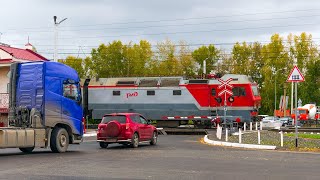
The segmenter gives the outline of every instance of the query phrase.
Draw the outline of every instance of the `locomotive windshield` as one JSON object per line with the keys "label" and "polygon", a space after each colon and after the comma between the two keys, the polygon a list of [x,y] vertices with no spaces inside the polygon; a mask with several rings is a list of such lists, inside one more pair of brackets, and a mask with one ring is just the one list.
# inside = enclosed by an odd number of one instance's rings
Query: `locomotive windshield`
{"label": "locomotive windshield", "polygon": [[252,90],[254,96],[259,96],[259,92],[257,86],[251,86]]}

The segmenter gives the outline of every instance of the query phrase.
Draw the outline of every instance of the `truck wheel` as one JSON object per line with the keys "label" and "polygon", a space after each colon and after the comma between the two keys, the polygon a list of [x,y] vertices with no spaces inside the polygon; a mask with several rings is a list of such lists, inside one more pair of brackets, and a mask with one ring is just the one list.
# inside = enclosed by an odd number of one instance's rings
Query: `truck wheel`
{"label": "truck wheel", "polygon": [[52,133],[51,136],[50,145],[50,149],[51,147],[52,152],[59,153],[66,152],[69,144],[69,136],[67,131],[63,128],[55,128]]}
{"label": "truck wheel", "polygon": [[132,136],[132,141],[131,144],[132,142],[131,146],[134,148],[137,148],[139,144],[139,137],[137,133],[133,133],[135,134]]}
{"label": "truck wheel", "polygon": [[158,136],[157,132],[153,132],[153,135],[151,141],[150,140],[150,145],[156,145]]}
{"label": "truck wheel", "polygon": [[99,142],[100,147],[105,149],[106,148],[108,147],[108,143],[104,142]]}
{"label": "truck wheel", "polygon": [[31,153],[34,149],[34,147],[29,147],[27,148],[19,148],[22,152],[27,153]]}

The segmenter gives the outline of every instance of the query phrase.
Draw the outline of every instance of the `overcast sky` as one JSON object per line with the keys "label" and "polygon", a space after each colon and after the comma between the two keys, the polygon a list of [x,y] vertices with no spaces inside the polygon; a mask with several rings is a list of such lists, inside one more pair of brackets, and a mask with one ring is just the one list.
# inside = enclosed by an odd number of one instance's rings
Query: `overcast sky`
{"label": "overcast sky", "polygon": [[199,44],[216,44],[219,48],[230,50],[230,45],[238,41],[245,41],[249,42],[256,41],[266,43],[274,33],[278,33],[285,37],[290,33],[297,34],[304,32],[312,34],[315,42],[320,45],[320,0],[304,0],[299,1],[289,0],[226,0],[222,1],[206,0],[107,0],[31,0],[25,1],[17,0],[1,1],[0,12],[0,24],[1,42],[17,47],[23,47],[27,42],[29,35],[31,44],[35,46],[40,53],[49,59],[53,58],[54,33],[53,16],[57,15],[58,21],[64,18],[69,18],[59,25],[59,57],[63,58],[68,55],[84,57],[86,53],[90,53],[91,49],[102,43],[108,43],[114,40],[120,40],[126,43],[131,41],[136,43],[143,39],[148,40],[153,44],[168,39],[177,44],[181,39],[192,45],[192,49],[197,48]]}

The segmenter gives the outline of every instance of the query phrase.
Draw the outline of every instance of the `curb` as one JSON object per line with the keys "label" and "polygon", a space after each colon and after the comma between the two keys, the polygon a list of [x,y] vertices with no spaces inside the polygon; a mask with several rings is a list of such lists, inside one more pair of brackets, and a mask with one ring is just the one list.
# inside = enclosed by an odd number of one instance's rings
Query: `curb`
{"label": "curb", "polygon": [[207,135],[205,135],[204,138],[204,142],[208,143],[207,144],[223,146],[232,147],[236,147],[252,149],[258,149],[271,150],[275,150],[276,148],[276,146],[266,145],[247,144],[233,143],[221,141],[215,141],[208,139]]}

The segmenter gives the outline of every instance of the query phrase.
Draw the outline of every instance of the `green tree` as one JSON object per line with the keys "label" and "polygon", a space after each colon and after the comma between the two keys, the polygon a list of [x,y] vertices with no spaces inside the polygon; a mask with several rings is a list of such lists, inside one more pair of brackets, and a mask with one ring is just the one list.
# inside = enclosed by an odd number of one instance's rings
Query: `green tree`
{"label": "green tree", "polygon": [[[271,42],[263,46],[261,53],[262,53],[263,62],[263,66],[261,70],[262,79],[261,90],[261,95],[263,98],[261,112],[269,114],[273,114],[275,106],[275,103],[279,104],[280,94],[282,94],[284,86],[286,82],[287,78],[292,66],[289,62],[289,58],[288,51],[286,51],[284,43],[282,38],[278,34],[274,34],[271,38]],[[277,94],[277,97],[274,95]]]}
{"label": "green tree", "polygon": [[181,63],[182,72],[184,76],[189,77],[194,77],[195,75],[196,63],[194,59],[193,59],[191,55],[191,51],[188,45],[184,41],[180,41],[179,46],[180,47],[179,52],[178,58],[180,63]]}
{"label": "green tree", "polygon": [[244,74],[249,75],[250,71],[250,62],[252,54],[252,50],[251,46],[244,42],[241,44],[237,42],[233,47],[232,54],[233,65],[233,69],[232,73]]}
{"label": "green tree", "polygon": [[175,55],[176,50],[176,46],[169,40],[168,39],[163,42],[158,43],[157,46],[158,53],[156,59],[156,60],[160,61],[159,67],[161,71],[160,70],[160,75],[165,76],[173,76],[180,75],[182,74],[182,70],[179,61]]}
{"label": "green tree", "polygon": [[219,50],[212,44],[208,46],[202,46],[197,49],[193,51],[192,56],[195,60],[200,66],[197,73],[199,75],[203,73],[203,63],[205,59],[206,61],[206,71],[208,74],[211,70],[215,71],[217,70],[216,65],[217,61],[220,57],[220,50]]}
{"label": "green tree", "polygon": [[240,74],[244,74],[249,76],[253,78],[253,80],[259,84],[262,83],[262,79],[261,70],[263,66],[262,51],[262,46],[260,43],[256,42],[251,44],[248,44],[245,42],[241,43],[236,43],[233,48],[232,53],[232,57],[229,62],[229,64],[232,68],[230,70],[231,73]]}
{"label": "green tree", "polygon": [[298,97],[302,100],[303,104],[312,103],[320,103],[319,86],[320,73],[319,72],[320,68],[319,67],[319,57],[317,47],[312,40],[312,36],[307,34],[304,32],[297,36],[297,35],[293,37],[294,41],[294,44],[292,48],[293,55],[296,59],[298,68],[299,68],[305,78],[305,82],[299,83],[298,93]]}
{"label": "green tree", "polygon": [[148,41],[142,40],[138,43],[140,44],[136,44],[132,45],[130,42],[128,45],[123,46],[124,59],[123,64],[124,62],[124,68],[127,76],[144,76],[149,73],[149,66],[152,59],[152,57],[153,53],[151,49],[151,45]]}
{"label": "green tree", "polygon": [[126,75],[126,73],[124,69],[125,63],[124,64],[123,46],[121,41],[112,41],[114,42],[108,44],[107,46],[103,44],[102,44],[96,49],[92,49],[91,56],[91,61],[93,62],[87,62],[87,64],[92,64],[92,73],[93,73],[95,77],[117,77]]}
{"label": "green tree", "polygon": [[78,74],[80,77],[81,78],[85,76],[85,73],[83,65],[83,59],[74,57],[75,56],[69,56],[64,60],[59,60],[60,62],[65,64],[71,67],[76,70]]}

